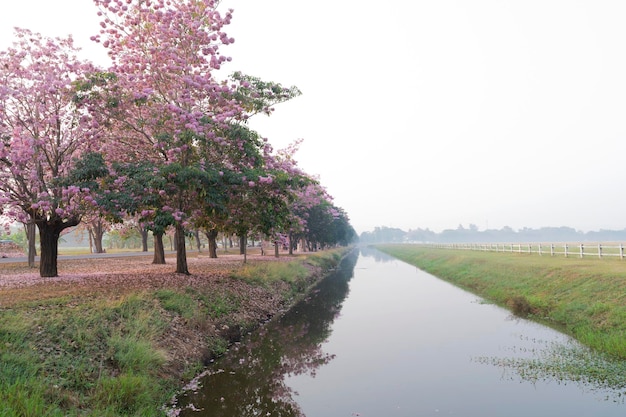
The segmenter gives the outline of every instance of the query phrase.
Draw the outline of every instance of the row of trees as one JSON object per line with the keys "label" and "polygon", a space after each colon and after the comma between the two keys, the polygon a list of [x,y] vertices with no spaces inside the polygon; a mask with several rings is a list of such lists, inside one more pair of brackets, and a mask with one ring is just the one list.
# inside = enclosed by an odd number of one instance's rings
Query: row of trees
{"label": "row of trees", "polygon": [[431,230],[419,228],[406,231],[397,228],[385,227],[376,227],[373,231],[363,232],[360,236],[361,243],[395,243],[408,242],[431,243],[492,243],[527,242],[579,242],[590,241],[594,242],[601,241],[626,241],[626,229],[620,230],[605,230],[582,232],[570,227],[544,227],[535,229],[526,227],[516,230],[506,226],[500,229],[479,230],[476,225],[471,224],[467,229],[460,224],[456,229],[446,229],[438,233]]}
{"label": "row of trees", "polygon": [[[336,206],[317,179],[300,170],[294,158],[298,143],[275,153],[267,140],[248,127],[249,118],[259,114],[271,115],[275,105],[299,96],[300,90],[236,72],[221,80],[216,75],[229,58],[220,53],[220,47],[234,42],[223,30],[232,18],[232,10],[221,13],[215,0],[94,0],[101,18],[100,33],[92,38],[107,49],[112,63],[106,70],[80,58],[71,38],[46,38],[27,29],[16,29],[16,43],[0,54],[0,206],[5,219],[24,223],[29,231],[29,254],[34,254],[35,226],[39,231],[41,250],[40,275],[46,277],[57,276],[57,243],[61,232],[84,221],[93,228],[105,222],[131,221],[154,234],[156,262],[164,262],[163,235],[168,228],[175,229],[176,272],[188,274],[184,236],[192,230],[202,230],[214,239],[219,231],[235,234],[244,240],[252,232],[278,241],[288,236],[292,242],[303,237],[319,245],[349,242],[355,235],[345,212]],[[327,228],[311,228],[314,223],[326,224]]]}

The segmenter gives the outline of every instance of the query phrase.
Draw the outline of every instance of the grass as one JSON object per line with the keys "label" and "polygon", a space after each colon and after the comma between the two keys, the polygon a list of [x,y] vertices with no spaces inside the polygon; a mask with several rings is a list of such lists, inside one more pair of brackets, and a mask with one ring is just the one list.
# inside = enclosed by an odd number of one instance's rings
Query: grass
{"label": "grass", "polygon": [[[255,310],[269,298],[276,298],[276,305],[289,305],[297,291],[305,292],[311,282],[319,278],[319,269],[312,269],[310,265],[330,265],[329,259],[340,259],[346,250],[295,257],[289,261],[251,263],[233,269],[230,275],[209,275],[189,278],[189,284],[179,285],[176,280],[187,279],[171,273],[166,279],[159,278],[142,287],[137,286],[134,277],[120,281],[120,288],[94,287],[95,281],[80,288],[76,285],[46,284],[8,291],[0,290],[4,303],[0,303],[0,416],[64,417],[163,416],[167,413],[162,407],[183,384],[185,378],[190,378],[201,369],[206,357],[217,356],[227,350],[231,334],[215,330],[234,328],[244,332],[255,327],[261,319],[260,315],[276,311],[248,311],[253,306]],[[207,352],[192,352],[198,340],[204,340]]]}
{"label": "grass", "polygon": [[604,259],[573,258],[542,256],[520,253],[501,253],[426,248],[416,245],[380,245],[378,249],[475,293],[490,301],[508,308],[518,315],[531,318],[554,326],[595,350],[615,358],[626,359],[626,262],[618,258]]}
{"label": "grass", "polygon": [[285,293],[285,296],[292,297],[303,292],[314,282],[317,277],[311,274],[311,268],[320,268],[325,271],[330,269],[337,265],[345,253],[345,248],[328,250],[307,255],[301,255],[289,262],[276,262],[246,265],[232,274],[234,278],[241,279],[247,282],[255,283],[266,286],[270,286],[276,283],[289,283],[289,291]]}

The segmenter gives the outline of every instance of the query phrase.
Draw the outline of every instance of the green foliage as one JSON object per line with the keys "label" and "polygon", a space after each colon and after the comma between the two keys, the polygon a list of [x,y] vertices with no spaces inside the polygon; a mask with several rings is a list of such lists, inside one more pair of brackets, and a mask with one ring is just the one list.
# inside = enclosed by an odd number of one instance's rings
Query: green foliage
{"label": "green foliage", "polygon": [[28,246],[28,242],[26,232],[23,227],[22,227],[11,230],[11,233],[7,235],[0,233],[0,240],[9,240],[13,242],[21,248],[25,252],[27,252]]}
{"label": "green foliage", "polygon": [[51,299],[33,306],[25,304],[14,309],[0,311],[0,415],[70,416],[74,413],[60,410],[83,409],[103,409],[94,415],[157,415],[155,405],[167,400],[160,384],[153,381],[165,360],[164,354],[156,348],[154,341],[165,329],[163,321],[155,310],[152,300],[140,294],[107,301],[89,301],[79,304],[68,298]]}
{"label": "green foliage", "polygon": [[34,377],[40,370],[40,368],[35,360],[35,356],[32,354],[22,354],[11,351],[0,354],[0,375],[2,375],[2,383],[8,385],[12,385],[21,381],[28,380]]}
{"label": "green foliage", "polygon": [[223,317],[237,309],[239,302],[232,297],[216,295],[210,300],[205,301],[211,317],[215,318],[219,318]]}
{"label": "green foliage", "polygon": [[78,158],[74,159],[74,165],[67,177],[62,182],[62,184],[67,186],[72,185],[80,186],[82,188],[86,187],[94,191],[99,188],[99,184],[98,180],[108,175],[108,170],[106,167],[103,155],[100,153],[91,152],[82,155]]}
{"label": "green foliage", "polygon": [[158,397],[159,386],[154,384],[154,381],[149,377],[124,373],[114,377],[104,377],[99,380],[94,393],[93,399],[94,405],[104,410],[105,413],[109,412],[117,416],[144,416],[155,415],[154,399]]}
{"label": "green foliage", "polygon": [[244,74],[240,72],[236,72],[231,75],[231,79],[238,82],[238,86],[234,93],[234,97],[245,109],[250,114],[264,113],[269,115],[272,111],[272,106],[289,100],[301,95],[301,91],[296,86],[284,87],[278,83],[264,81],[257,77]]}
{"label": "green foliage", "polygon": [[109,344],[113,353],[112,357],[115,361],[118,368],[123,372],[149,374],[159,368],[164,362],[164,355],[154,348],[153,344],[147,340],[137,339],[135,335],[117,335],[109,339]]}
{"label": "green foliage", "polygon": [[318,267],[320,272],[325,272],[335,267],[348,249],[346,247],[333,250],[319,252],[306,256],[306,263],[296,260],[288,262],[276,262],[248,264],[232,273],[232,277],[266,286],[270,286],[279,283],[285,283],[289,285],[289,297],[299,294],[305,291],[307,287],[313,283],[316,275],[312,272],[311,267]]}
{"label": "green foliage", "polygon": [[229,342],[225,339],[221,337],[215,336],[211,336],[207,338],[208,346],[210,351],[217,357],[222,355],[228,350]]}
{"label": "green foliage", "polygon": [[291,262],[287,262],[273,263],[275,262],[248,264],[242,268],[233,273],[233,278],[242,279],[246,281],[266,285],[281,281],[289,283],[293,283],[298,280],[302,279],[308,275],[308,270],[300,262],[295,261]]}
{"label": "green foliage", "polygon": [[46,385],[45,382],[39,382],[30,378],[27,382],[21,381],[10,384],[0,384],[0,417],[12,417],[16,416],[25,417],[63,417],[68,416],[54,403],[50,403],[49,399],[51,388]]}
{"label": "green foliage", "polygon": [[516,297],[511,297],[507,300],[506,304],[509,309],[516,315],[522,317],[528,317],[532,312],[532,308],[529,302],[525,297],[521,296],[514,296]]}
{"label": "green foliage", "polygon": [[190,297],[189,295],[180,293],[176,291],[167,289],[156,290],[155,294],[156,298],[161,302],[162,307],[166,310],[174,312],[186,318],[190,318],[193,316],[195,308],[197,307],[197,302]]}
{"label": "green foliage", "polygon": [[251,129],[247,125],[239,123],[230,123],[226,129],[222,129],[222,134],[229,143],[240,143],[242,148],[228,146],[228,147],[212,142],[206,144],[209,153],[214,160],[217,156],[227,157],[241,168],[249,166],[254,167],[258,167],[264,164],[264,156],[262,151],[264,143],[260,135],[255,131]]}
{"label": "green foliage", "polygon": [[333,268],[339,263],[346,251],[346,248],[340,248],[338,249],[328,250],[320,252],[317,252],[313,255],[307,257],[307,262],[313,265],[320,267],[325,271]]}
{"label": "green foliage", "polygon": [[563,383],[570,381],[579,381],[587,383],[600,389],[607,389],[613,392],[615,402],[623,402],[623,397],[626,393],[626,362],[616,360],[604,354],[599,354],[578,345],[542,342],[546,345],[534,352],[539,358],[499,358],[481,357],[476,359],[480,363],[487,363],[500,367],[513,369],[525,380],[534,382],[542,380]]}
{"label": "green foliage", "polygon": [[74,101],[78,103],[82,102],[89,98],[99,97],[101,91],[105,91],[117,78],[117,74],[110,72],[95,72],[87,75],[85,79],[78,80],[73,83],[75,92]]}
{"label": "green foliage", "polygon": [[237,310],[240,306],[239,300],[233,295],[227,292],[224,293],[218,292],[205,293],[192,288],[187,288],[184,292],[166,289],[156,290],[155,296],[159,301],[164,309],[174,313],[186,319],[192,325],[202,331],[206,328],[208,321],[212,319],[220,319]]}

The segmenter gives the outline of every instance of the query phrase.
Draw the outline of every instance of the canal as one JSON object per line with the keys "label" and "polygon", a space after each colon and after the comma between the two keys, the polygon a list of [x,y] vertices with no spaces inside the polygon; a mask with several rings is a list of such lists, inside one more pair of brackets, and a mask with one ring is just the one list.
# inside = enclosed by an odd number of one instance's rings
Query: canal
{"label": "canal", "polygon": [[214,417],[291,416],[321,417],[496,416],[608,417],[626,415],[623,387],[619,389],[562,371],[587,351],[566,336],[552,329],[523,319],[512,317],[510,313],[427,273],[373,249],[361,249],[346,258],[339,269],[321,283],[310,296],[284,316],[250,335],[213,364],[199,381],[199,386],[179,396],[180,416]]}

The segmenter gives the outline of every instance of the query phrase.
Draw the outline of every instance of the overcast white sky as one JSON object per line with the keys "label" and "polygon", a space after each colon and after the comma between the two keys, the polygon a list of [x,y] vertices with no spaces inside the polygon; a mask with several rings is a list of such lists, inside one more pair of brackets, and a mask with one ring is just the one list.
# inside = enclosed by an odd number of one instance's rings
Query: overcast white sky
{"label": "overcast white sky", "polygon": [[[251,122],[278,149],[299,138],[305,139],[297,158],[308,173],[318,175],[339,206],[345,208],[358,234],[378,226],[440,230],[475,223],[479,228],[567,226],[582,230],[626,229],[626,169],[626,0],[389,0],[385,2],[366,0],[222,0],[221,7],[235,9],[234,19],[227,31],[237,42],[222,52],[234,58],[225,71],[240,71],[302,89],[303,96],[278,106],[274,115]],[[0,48],[10,44],[13,26],[26,27],[49,36],[72,34],[89,58],[101,63],[107,55],[88,38],[98,31],[98,20],[91,0],[25,0],[3,5],[0,17]]]}

